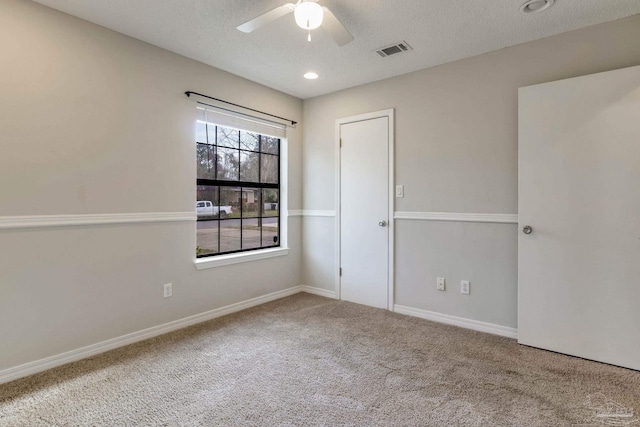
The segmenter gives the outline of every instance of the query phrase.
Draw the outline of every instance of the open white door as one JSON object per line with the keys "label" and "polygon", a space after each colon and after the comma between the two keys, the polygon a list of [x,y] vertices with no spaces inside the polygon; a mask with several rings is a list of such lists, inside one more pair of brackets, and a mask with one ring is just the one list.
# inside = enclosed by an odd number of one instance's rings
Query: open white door
{"label": "open white door", "polygon": [[520,343],[603,362],[640,370],[640,207],[640,66],[523,88],[519,91],[519,259],[518,334]]}
{"label": "open white door", "polygon": [[339,121],[338,128],[340,143],[338,157],[340,166],[339,173],[339,263],[341,274],[338,279],[341,299],[380,308],[391,308],[392,304],[391,274],[392,270],[390,251],[393,226],[393,206],[390,202],[391,177],[390,154],[391,149],[390,133],[392,118],[390,111],[377,114],[366,115]]}

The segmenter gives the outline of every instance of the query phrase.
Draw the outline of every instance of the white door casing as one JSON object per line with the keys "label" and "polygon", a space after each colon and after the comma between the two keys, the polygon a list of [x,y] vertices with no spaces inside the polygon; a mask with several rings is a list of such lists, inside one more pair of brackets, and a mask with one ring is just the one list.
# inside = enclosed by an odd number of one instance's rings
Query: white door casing
{"label": "white door casing", "polygon": [[[519,279],[518,302],[518,331],[520,343],[634,369],[640,370],[640,206],[640,66],[523,88],[519,92],[519,218],[518,259]],[[525,225],[532,226],[532,234],[522,232]]]}
{"label": "white door casing", "polygon": [[393,309],[393,215],[394,211],[393,170],[393,109],[336,120],[336,205],[336,293],[338,298],[380,308]]}

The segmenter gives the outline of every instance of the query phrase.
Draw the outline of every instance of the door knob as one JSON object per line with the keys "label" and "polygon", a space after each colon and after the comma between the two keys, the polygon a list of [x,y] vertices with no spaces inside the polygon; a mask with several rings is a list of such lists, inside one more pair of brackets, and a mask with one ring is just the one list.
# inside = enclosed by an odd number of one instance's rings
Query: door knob
{"label": "door knob", "polygon": [[387,224],[388,223],[384,220],[380,220],[382,221],[379,221],[378,225],[381,227],[385,227]]}
{"label": "door knob", "polygon": [[533,230],[531,226],[527,225],[523,227],[522,232],[525,234],[531,234]]}

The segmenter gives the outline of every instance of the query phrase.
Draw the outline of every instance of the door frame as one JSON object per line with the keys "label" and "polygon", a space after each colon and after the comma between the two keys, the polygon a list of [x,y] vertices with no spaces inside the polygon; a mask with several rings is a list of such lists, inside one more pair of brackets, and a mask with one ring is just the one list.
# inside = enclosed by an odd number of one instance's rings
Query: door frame
{"label": "door frame", "polygon": [[341,278],[340,274],[341,262],[341,154],[340,133],[341,125],[386,117],[388,121],[388,218],[388,248],[387,309],[393,312],[395,291],[394,270],[394,247],[395,243],[394,234],[395,225],[394,221],[395,205],[395,174],[394,169],[395,125],[394,108],[383,110],[337,119],[335,123],[335,206],[335,270],[334,275],[336,298],[341,300]]}

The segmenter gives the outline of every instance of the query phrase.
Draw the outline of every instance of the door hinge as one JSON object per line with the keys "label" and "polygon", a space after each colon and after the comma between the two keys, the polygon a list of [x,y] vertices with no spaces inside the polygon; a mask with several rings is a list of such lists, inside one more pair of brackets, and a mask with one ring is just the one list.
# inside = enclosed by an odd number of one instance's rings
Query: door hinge
{"label": "door hinge", "polygon": [[342,146],[342,140],[340,137],[340,149]]}
{"label": "door hinge", "polygon": [[342,268],[339,268],[339,275],[342,276]]}

